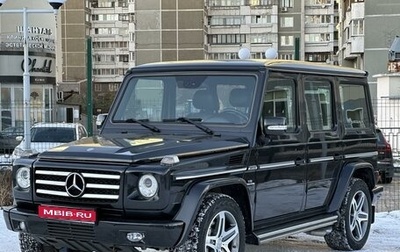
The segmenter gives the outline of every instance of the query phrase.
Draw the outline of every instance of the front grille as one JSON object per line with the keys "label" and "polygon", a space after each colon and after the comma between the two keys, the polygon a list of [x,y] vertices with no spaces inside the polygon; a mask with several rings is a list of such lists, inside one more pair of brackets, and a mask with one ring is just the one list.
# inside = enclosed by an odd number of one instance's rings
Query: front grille
{"label": "front grille", "polygon": [[79,224],[67,223],[47,222],[48,233],[53,237],[57,238],[70,239],[87,240],[91,240],[95,239],[95,235],[94,231],[93,226],[89,225]]}
{"label": "front grille", "polygon": [[[45,198],[56,199],[64,199],[77,200],[84,199],[85,201],[92,202],[112,203],[118,201],[120,190],[120,183],[121,175],[117,172],[113,172],[93,170],[66,169],[60,170],[48,168],[36,168],[35,173],[35,191],[37,196]],[[80,191],[78,190],[83,189],[82,193],[71,196],[71,193],[67,192],[67,188],[72,186],[71,184],[67,185],[67,178],[72,174],[76,174],[77,178],[83,178],[83,184],[76,183],[78,189],[74,193]],[[75,178],[71,178],[70,183]]]}

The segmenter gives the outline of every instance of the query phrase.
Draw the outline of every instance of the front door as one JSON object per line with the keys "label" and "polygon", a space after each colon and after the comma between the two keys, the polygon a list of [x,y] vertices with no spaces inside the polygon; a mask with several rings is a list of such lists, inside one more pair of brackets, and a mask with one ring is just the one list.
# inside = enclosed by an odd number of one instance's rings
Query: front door
{"label": "front door", "polygon": [[256,172],[256,197],[255,222],[260,221],[280,215],[284,215],[292,213],[297,213],[304,208],[305,194],[305,178],[306,174],[305,153],[305,145],[304,134],[300,127],[299,110],[299,100],[297,99],[299,90],[296,79],[296,75],[291,76],[287,74],[283,75],[277,73],[271,75],[267,84],[267,89],[264,94],[264,102],[262,114],[262,118],[274,125],[278,122],[288,128],[285,132],[271,131],[267,131],[265,141],[258,149],[258,168]]}

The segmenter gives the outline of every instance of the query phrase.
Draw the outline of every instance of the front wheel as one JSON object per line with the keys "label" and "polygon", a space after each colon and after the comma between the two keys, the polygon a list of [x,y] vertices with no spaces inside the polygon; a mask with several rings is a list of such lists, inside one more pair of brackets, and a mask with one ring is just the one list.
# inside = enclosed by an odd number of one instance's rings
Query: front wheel
{"label": "front wheel", "polygon": [[371,198],[368,187],[364,181],[356,178],[352,178],[346,194],[339,212],[339,218],[337,223],[333,227],[332,232],[326,234],[324,238],[330,248],[337,250],[359,250],[364,246],[368,238],[372,220],[372,209]]}
{"label": "front wheel", "polygon": [[213,193],[206,196],[203,201],[202,205],[188,238],[181,247],[171,250],[177,252],[231,252],[245,252],[245,227],[243,215],[238,204],[230,197],[226,195]]}

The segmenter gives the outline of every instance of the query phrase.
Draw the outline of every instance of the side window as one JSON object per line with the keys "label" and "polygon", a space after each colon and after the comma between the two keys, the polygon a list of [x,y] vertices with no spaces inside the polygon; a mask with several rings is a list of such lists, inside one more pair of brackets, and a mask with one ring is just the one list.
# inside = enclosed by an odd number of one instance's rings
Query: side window
{"label": "side window", "polygon": [[372,122],[368,112],[367,101],[367,95],[365,89],[363,85],[351,84],[340,84],[340,95],[341,105],[343,113],[343,120],[346,128],[362,128],[369,127]]}
{"label": "side window", "polygon": [[267,89],[264,95],[263,116],[265,119],[270,120],[275,122],[279,121],[283,124],[287,125],[287,132],[293,132],[297,129],[296,112],[296,84],[293,79],[285,78],[275,78],[271,77],[273,78],[269,78],[267,85]]}
{"label": "side window", "polygon": [[332,84],[328,81],[322,80],[312,80],[306,79],[304,83],[305,93],[305,100],[306,110],[307,124],[309,131],[314,131],[331,130],[333,127],[333,117],[332,88]]}

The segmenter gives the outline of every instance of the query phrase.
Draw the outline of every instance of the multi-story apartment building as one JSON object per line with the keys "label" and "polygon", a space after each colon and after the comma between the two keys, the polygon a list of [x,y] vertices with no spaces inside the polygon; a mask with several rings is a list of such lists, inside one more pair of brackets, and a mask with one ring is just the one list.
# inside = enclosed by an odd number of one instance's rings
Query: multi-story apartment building
{"label": "multi-story apartment building", "polygon": [[90,30],[91,25],[90,20],[89,0],[68,0],[60,10],[57,20],[58,31],[57,46],[57,66],[61,70],[57,72],[57,96],[58,100],[57,109],[57,121],[66,121],[70,122],[76,120],[78,112],[87,112],[82,105],[86,103],[87,87],[87,75],[86,71],[87,53],[86,43]]}
{"label": "multi-story apartment building", "polygon": [[335,32],[335,21],[337,21],[337,4],[332,0],[233,0],[229,1],[221,0],[206,0],[207,10],[206,14],[208,31],[206,44],[209,58],[214,59],[226,59],[237,58],[237,54],[241,47],[245,47],[249,49],[253,58],[264,58],[266,49],[273,48],[277,50],[279,59],[296,59],[321,62],[336,63],[337,40],[337,32]]}
{"label": "multi-story apartment building", "polygon": [[150,62],[165,61],[185,60],[204,59],[206,52],[204,46],[204,39],[206,32],[206,28],[204,24],[204,2],[200,0],[147,0],[145,1],[136,1],[135,8],[135,64],[138,65]]}
{"label": "multi-story apartment building", "polygon": [[[266,50],[270,48],[277,50],[279,58],[304,60],[334,63],[337,46],[335,28],[337,6],[333,0],[173,0],[149,0],[145,1],[125,0],[69,0],[65,7],[68,15],[80,5],[81,11],[78,19],[70,18],[63,20],[63,27],[70,28],[63,33],[64,65],[63,81],[78,81],[85,80],[83,68],[86,61],[83,34],[92,36],[93,72],[93,96],[95,113],[106,112],[121,81],[126,70],[136,65],[158,61],[207,59],[237,59],[240,48],[249,48],[252,58],[264,58]],[[74,20],[78,20],[83,25],[78,26]],[[81,91],[81,97],[86,95]]]}
{"label": "multi-story apartment building", "polygon": [[92,74],[93,78],[94,109],[99,113],[108,111],[108,108],[119,85],[122,80],[125,73],[130,67],[134,66],[134,53],[135,49],[134,38],[135,25],[134,20],[135,16],[134,12],[135,8],[135,2],[131,0],[91,0],[89,7],[91,11],[90,20],[91,26],[89,34],[92,39],[93,70]]}
{"label": "multi-story apartment building", "polygon": [[230,1],[220,0],[209,0],[205,2],[207,6],[205,14],[207,31],[206,38],[206,45],[208,59],[237,59],[240,48],[249,48],[252,58],[263,58],[265,51],[269,48],[278,48],[278,7],[277,0],[271,0],[267,1],[259,0],[252,0],[248,1],[242,0],[234,0]]}
{"label": "multi-story apartment building", "polygon": [[377,97],[377,80],[375,76],[378,74],[388,73],[388,55],[389,49],[396,36],[400,34],[400,27],[398,21],[400,17],[400,5],[398,0],[382,0],[378,1],[358,0],[338,0],[340,7],[340,20],[338,28],[340,34],[339,41],[339,62],[341,65],[353,67],[369,71],[368,78],[371,90],[371,95],[374,101],[382,97]]}

